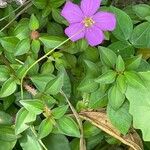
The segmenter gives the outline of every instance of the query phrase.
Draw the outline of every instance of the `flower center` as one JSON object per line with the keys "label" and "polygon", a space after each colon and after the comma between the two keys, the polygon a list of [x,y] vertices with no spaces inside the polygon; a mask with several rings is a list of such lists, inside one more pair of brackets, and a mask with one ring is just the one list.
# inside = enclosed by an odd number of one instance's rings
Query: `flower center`
{"label": "flower center", "polygon": [[92,18],[88,18],[88,17],[84,19],[83,22],[86,28],[87,27],[91,27],[95,22]]}

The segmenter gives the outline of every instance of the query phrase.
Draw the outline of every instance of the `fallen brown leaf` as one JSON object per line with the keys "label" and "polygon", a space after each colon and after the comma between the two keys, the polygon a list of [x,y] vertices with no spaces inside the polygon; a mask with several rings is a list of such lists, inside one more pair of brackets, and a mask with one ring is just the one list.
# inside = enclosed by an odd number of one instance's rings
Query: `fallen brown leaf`
{"label": "fallen brown leaf", "polygon": [[102,110],[103,111],[95,112],[94,111],[90,112],[90,111],[81,112],[80,115],[81,118],[90,122],[94,125],[102,130],[108,134],[112,136],[120,141],[126,145],[130,147],[130,149],[128,150],[143,150],[143,146],[139,136],[138,135],[134,130],[126,135],[125,136],[123,135],[112,125],[107,116],[106,111]]}
{"label": "fallen brown leaf", "polygon": [[148,59],[150,58],[150,49],[148,48],[144,48],[142,49],[138,49],[137,54],[142,54],[143,59],[147,60]]}
{"label": "fallen brown leaf", "polygon": [[[131,140],[133,141],[137,144],[143,149],[144,149],[143,146],[143,145],[142,141],[140,137],[135,130],[132,130],[129,135]],[[129,148],[129,150],[133,150],[133,148]]]}

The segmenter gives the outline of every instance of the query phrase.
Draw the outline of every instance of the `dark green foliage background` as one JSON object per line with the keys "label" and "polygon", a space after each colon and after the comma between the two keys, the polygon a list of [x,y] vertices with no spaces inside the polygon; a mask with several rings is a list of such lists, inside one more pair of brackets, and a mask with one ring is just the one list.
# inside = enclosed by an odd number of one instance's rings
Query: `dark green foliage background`
{"label": "dark green foliage background", "polygon": [[[85,39],[80,40],[76,42],[67,41],[46,57],[36,64],[27,72],[26,71],[30,66],[40,58],[67,39],[64,33],[64,29],[68,26],[68,22],[60,15],[61,10],[66,0],[32,0],[24,3],[21,7],[12,2],[5,8],[0,9],[0,83],[0,150],[42,150],[44,146],[49,150],[79,150],[80,128],[67,102],[68,99],[78,113],[85,110],[95,110],[103,108],[107,110],[108,117],[113,125],[125,136],[132,127],[136,129],[143,141],[144,145],[144,150],[150,150],[150,130],[149,126],[150,114],[150,60],[150,5],[149,1],[134,1],[112,0],[103,0],[100,10],[112,12],[116,15],[117,21],[116,29],[112,33],[105,32],[105,40],[101,46],[97,47],[90,47]],[[83,121],[83,127],[87,150],[122,150],[127,148],[121,143],[86,121]],[[23,89],[23,99],[21,96],[21,80],[24,76]],[[78,4],[81,0],[74,0]]]}

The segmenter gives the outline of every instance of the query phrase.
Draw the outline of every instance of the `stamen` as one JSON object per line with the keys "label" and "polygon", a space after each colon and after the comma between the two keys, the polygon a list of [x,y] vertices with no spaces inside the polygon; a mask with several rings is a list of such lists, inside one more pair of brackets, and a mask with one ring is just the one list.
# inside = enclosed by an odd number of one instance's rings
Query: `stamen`
{"label": "stamen", "polygon": [[85,18],[83,21],[83,22],[85,26],[86,27],[90,27],[96,22],[91,18]]}

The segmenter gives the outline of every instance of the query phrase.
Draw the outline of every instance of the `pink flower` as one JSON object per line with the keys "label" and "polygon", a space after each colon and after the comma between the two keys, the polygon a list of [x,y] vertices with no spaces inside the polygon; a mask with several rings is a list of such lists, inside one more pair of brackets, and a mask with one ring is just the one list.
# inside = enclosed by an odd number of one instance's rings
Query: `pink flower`
{"label": "pink flower", "polygon": [[[72,41],[76,41],[83,38],[87,39],[88,43],[92,46],[94,46],[98,45],[103,42],[104,38],[103,30],[104,31],[111,31],[115,29],[116,23],[116,19],[114,14],[107,12],[97,12],[100,6],[101,0],[83,0],[81,1],[81,5],[80,7],[77,5],[71,2],[67,2],[64,7],[61,13],[61,15],[71,24],[65,29],[65,33],[69,38],[70,36]],[[79,31],[79,34],[75,34],[78,33]]]}

